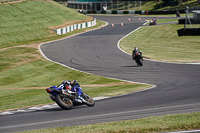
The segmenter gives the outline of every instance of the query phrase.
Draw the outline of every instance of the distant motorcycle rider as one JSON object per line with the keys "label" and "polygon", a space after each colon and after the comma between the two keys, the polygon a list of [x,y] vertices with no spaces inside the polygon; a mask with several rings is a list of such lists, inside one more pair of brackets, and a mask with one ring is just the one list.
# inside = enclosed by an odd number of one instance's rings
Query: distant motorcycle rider
{"label": "distant motorcycle rider", "polygon": [[157,21],[155,17],[152,19],[153,23],[155,23],[156,25]]}
{"label": "distant motorcycle rider", "polygon": [[176,10],[176,16],[179,17],[180,17],[180,14],[178,10]]}
{"label": "distant motorcycle rider", "polygon": [[136,54],[137,53],[143,54],[142,53],[137,47],[135,47],[132,53],[132,59],[135,60]]}
{"label": "distant motorcycle rider", "polygon": [[155,17],[151,20],[153,21],[150,21],[149,25],[156,25],[157,23],[157,21]]}

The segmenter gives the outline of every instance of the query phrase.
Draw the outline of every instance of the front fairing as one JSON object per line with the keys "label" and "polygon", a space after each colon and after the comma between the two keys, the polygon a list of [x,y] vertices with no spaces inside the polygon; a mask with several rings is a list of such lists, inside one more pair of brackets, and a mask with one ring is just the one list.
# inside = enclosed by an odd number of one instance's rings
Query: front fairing
{"label": "front fairing", "polygon": [[79,86],[80,87],[77,86],[73,87],[74,91],[76,91],[79,97],[80,96],[83,94],[82,90],[83,89]]}

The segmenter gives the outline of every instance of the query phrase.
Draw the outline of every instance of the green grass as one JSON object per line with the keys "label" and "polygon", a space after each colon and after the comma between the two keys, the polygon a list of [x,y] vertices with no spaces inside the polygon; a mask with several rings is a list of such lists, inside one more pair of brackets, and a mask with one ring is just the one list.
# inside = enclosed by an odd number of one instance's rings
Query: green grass
{"label": "green grass", "polygon": [[120,95],[125,94],[126,94],[137,91],[147,89],[145,88],[150,88],[151,86],[152,85],[140,84],[136,84],[132,85],[126,85],[120,86],[120,85],[99,87],[82,87],[86,93],[94,97],[101,97],[99,96],[107,97],[111,97]]}
{"label": "green grass", "polygon": [[160,23],[167,23],[174,22],[178,22],[178,19],[160,19],[156,22],[159,24]]}
{"label": "green grass", "polygon": [[[49,86],[53,84],[59,84],[62,80],[69,79],[75,79],[81,81],[85,81],[81,84],[96,84],[101,83],[101,84],[113,82],[120,82],[116,80],[108,80],[107,78],[99,77],[101,76],[96,76],[77,71],[72,70],[58,64],[51,62],[48,61],[42,58],[39,53],[36,52],[37,49],[32,48],[20,47],[22,48],[17,47],[15,48],[11,48],[0,52],[2,64],[7,64],[0,67],[1,71],[0,72],[1,73],[0,78],[0,90],[5,89],[15,88],[30,87],[42,87]],[[86,80],[85,77],[90,78],[94,79],[92,80]]]}
{"label": "green grass", "polygon": [[[0,102],[1,110],[14,109],[20,108],[27,107],[35,105],[42,104],[52,103],[52,102],[49,97],[45,91],[46,90],[32,89],[28,89],[20,90],[14,89],[16,90],[8,90],[0,91]],[[18,102],[15,102],[16,101]]]}
{"label": "green grass", "polygon": [[130,120],[114,122],[110,122],[97,124],[86,125],[82,126],[62,127],[46,129],[23,132],[24,133],[50,133],[48,132],[55,133],[57,132],[62,133],[66,133],[64,132],[73,133],[97,133],[95,132],[102,133],[140,133],[159,132],[180,131],[184,130],[199,129],[200,127],[200,120],[199,122],[200,116],[200,112],[196,113],[186,114],[170,115],[167,115],[158,117],[154,116],[146,118],[134,120]]}
{"label": "green grass", "polygon": [[[178,19],[158,19],[157,22],[157,24],[164,23],[177,22],[178,22]],[[151,20],[147,20],[150,21],[145,25],[149,25],[149,24],[152,19],[149,19]]]}
{"label": "green grass", "polygon": [[51,30],[47,27],[54,26],[67,22],[65,21],[82,20],[87,20],[88,17],[84,15],[78,13],[52,1],[53,2],[31,1],[24,1],[26,2],[22,2],[15,4],[4,4],[0,5],[0,30],[0,48],[5,48],[5,47],[18,45],[25,44],[35,41],[42,40],[49,37],[56,36],[56,33],[52,34],[52,30]]}
{"label": "green grass", "polygon": [[163,2],[161,1],[162,2],[152,1],[143,1],[142,4],[142,8],[141,6],[142,10],[148,11],[146,10],[156,10],[161,7],[161,6]]}
{"label": "green grass", "polygon": [[[153,15],[155,14],[151,15],[140,15],[138,16],[145,17],[151,17],[152,15],[152,19],[154,17],[176,17],[176,14],[165,14],[161,15],[163,14],[159,15],[160,14],[156,15],[157,14]],[[186,13],[181,13],[180,16],[182,17],[186,17]],[[189,13],[188,15],[189,17],[193,17],[193,13]],[[178,17],[177,19],[179,19]]]}
{"label": "green grass", "polygon": [[183,2],[178,5],[174,6],[163,6],[157,10],[165,10],[178,9],[184,9],[187,7],[185,6],[191,7],[195,7],[200,6],[200,2],[197,1],[199,0],[188,0],[190,1]]}
{"label": "green grass", "polygon": [[[0,90],[0,103],[1,109],[0,111],[12,109],[22,108],[27,107],[44,104],[49,104],[54,103],[49,97],[45,89],[45,87],[35,87],[39,89],[27,89],[29,88],[23,89],[15,89],[9,90],[10,89]],[[124,94],[129,93],[151,87],[150,85],[140,85],[137,84],[133,85],[123,85],[103,87],[82,87],[83,91],[93,97],[110,97]],[[96,78],[96,79],[93,80],[93,82],[99,82],[107,80],[104,78],[97,78],[94,76],[91,76],[91,78]],[[112,80],[107,79],[108,81],[113,82]]]}
{"label": "green grass", "polygon": [[[45,90],[46,88],[54,85],[58,85],[64,80],[79,80],[81,85],[98,84],[117,83],[122,81],[107,78],[90,74],[85,73],[73,70],[52,62],[45,60],[37,51],[37,49],[30,47],[14,47],[1,51],[0,52],[1,65],[0,68],[0,111],[2,111],[10,109],[21,108],[35,105],[52,103]],[[92,97],[107,96],[114,96],[132,92],[151,87],[150,85],[134,84],[132,85],[115,86],[101,87],[83,87],[83,91],[92,96]],[[91,78],[93,80],[87,80]]]}
{"label": "green grass", "polygon": [[[186,36],[178,37],[177,30],[183,28],[184,26],[182,25],[174,24],[171,24],[167,25],[160,25],[143,27],[131,34],[120,42],[120,47],[127,52],[131,54],[135,46],[139,47],[139,48],[143,53],[144,57],[149,58],[155,60],[171,62],[178,62],[182,63],[191,62],[200,62],[200,47],[199,43],[200,41],[200,37],[198,36]],[[191,54],[191,50],[192,52],[192,57]],[[159,19],[158,22],[160,21]],[[198,24],[197,27],[199,26]]]}
{"label": "green grass", "polygon": [[191,0],[180,3],[177,5],[168,6],[164,5],[165,4],[161,1],[159,2],[156,0],[152,0],[154,1],[143,1],[142,4],[142,10],[146,10],[144,11],[149,10],[173,10],[171,9],[175,10],[180,9],[185,9],[186,6],[191,7],[193,7],[200,6],[200,2],[197,1],[199,0]]}

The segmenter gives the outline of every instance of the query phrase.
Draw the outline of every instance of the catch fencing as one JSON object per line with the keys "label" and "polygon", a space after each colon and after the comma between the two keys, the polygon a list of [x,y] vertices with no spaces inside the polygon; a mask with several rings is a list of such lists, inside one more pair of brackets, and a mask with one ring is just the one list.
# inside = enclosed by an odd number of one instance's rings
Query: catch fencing
{"label": "catch fencing", "polygon": [[140,1],[123,1],[111,2],[113,1],[108,2],[104,1],[106,2],[88,2],[72,1],[68,0],[68,7],[74,9],[84,10],[97,11],[115,10],[121,10],[125,11],[134,10],[141,10],[142,2]]}
{"label": "catch fencing", "polygon": [[182,29],[177,30],[179,36],[200,36],[200,7],[186,7],[185,11],[186,13],[186,17],[183,19],[179,19],[179,24],[183,24],[184,25]]}
{"label": "catch fencing", "polygon": [[[184,19],[179,19],[179,24],[184,24],[184,28],[200,28],[200,7],[186,7],[186,10],[185,8],[186,15]],[[182,14],[181,17],[184,17]]]}

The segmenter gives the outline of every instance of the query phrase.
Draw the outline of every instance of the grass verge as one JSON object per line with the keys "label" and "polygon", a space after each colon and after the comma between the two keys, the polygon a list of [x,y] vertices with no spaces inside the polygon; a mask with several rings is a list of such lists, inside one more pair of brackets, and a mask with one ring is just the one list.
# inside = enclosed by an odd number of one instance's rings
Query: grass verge
{"label": "grass verge", "polygon": [[141,133],[158,132],[162,132],[177,131],[184,130],[199,129],[200,127],[200,120],[199,122],[200,116],[200,112],[196,113],[187,114],[167,115],[158,117],[156,116],[141,119],[133,120],[129,120],[116,122],[112,122],[96,124],[86,125],[82,126],[62,127],[54,128],[39,130],[24,132],[22,133],[50,133],[48,132],[55,133],[57,132],[62,133],[66,133],[64,132],[73,133],[97,133],[95,132],[102,133]]}
{"label": "grass verge", "polygon": [[[200,41],[200,37],[198,36],[186,36],[178,37],[177,30],[183,28],[183,25],[173,24],[167,24],[169,25],[164,25],[148,26],[142,27],[125,38],[120,42],[120,47],[127,52],[131,54],[133,49],[136,46],[140,48],[143,53],[144,57],[146,57],[155,60],[170,62],[188,63],[189,62],[191,63],[200,62],[200,54],[199,56],[200,51],[200,47],[199,43]],[[192,52],[192,57],[191,54],[191,50]],[[197,27],[200,25],[196,25]]]}
{"label": "grass verge", "polygon": [[160,23],[167,23],[174,22],[178,22],[178,19],[160,19],[156,22],[159,24]]}
{"label": "grass verge", "polygon": [[[0,68],[0,111],[31,106],[41,104],[47,104],[52,103],[45,90],[47,87],[60,84],[64,80],[71,80],[75,79],[81,81],[80,84],[83,85],[99,84],[118,83],[122,81],[107,78],[90,74],[85,73],[73,70],[52,62],[46,60],[38,53],[36,48],[28,47],[14,47],[1,51],[0,52],[1,65]],[[131,85],[117,85],[102,87],[101,86],[95,87],[83,87],[84,91],[93,97],[108,96],[114,96],[132,92],[151,87],[150,85],[133,84]],[[93,80],[87,80],[91,78]],[[37,89],[31,89],[35,87]],[[127,89],[121,89],[125,87]]]}
{"label": "grass verge", "polygon": [[[13,110],[19,108],[23,108],[33,106],[53,103],[51,99],[49,97],[46,91],[45,92],[45,87],[37,87],[40,88],[44,88],[42,89],[16,89],[0,91],[0,103],[1,109],[0,111],[7,110]],[[98,87],[82,87],[83,91],[93,97],[110,97],[125,94],[140,90],[145,89],[152,86],[148,85],[141,84],[131,84],[129,85],[121,85]],[[106,80],[110,83],[111,82],[121,82],[119,81],[115,81],[107,79],[106,78],[89,75],[88,76],[84,75],[84,78],[96,78],[92,81],[95,82],[95,81],[98,83]],[[13,97],[14,95],[14,99]]]}
{"label": "grass verge", "polygon": [[[157,19],[157,24],[165,23],[178,22],[178,19]],[[148,21],[150,21],[145,25],[149,25],[151,20],[153,19],[149,19]]]}

